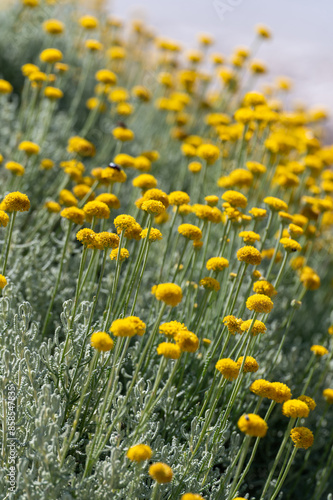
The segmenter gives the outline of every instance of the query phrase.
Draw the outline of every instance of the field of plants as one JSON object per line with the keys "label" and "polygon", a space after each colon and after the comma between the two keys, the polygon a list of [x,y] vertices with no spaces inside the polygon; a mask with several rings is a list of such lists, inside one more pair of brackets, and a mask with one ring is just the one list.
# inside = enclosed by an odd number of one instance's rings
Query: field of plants
{"label": "field of plants", "polygon": [[332,500],[333,488],[333,150],[325,110],[292,105],[292,81],[283,76],[265,85],[260,80],[270,69],[259,57],[262,44],[274,43],[274,36],[264,24],[254,27],[252,43],[225,54],[210,34],[200,33],[189,51],[175,41],[161,36],[141,21],[128,22],[106,14],[99,2],[91,2],[89,11],[74,0],[19,0],[0,12],[0,344],[1,500],[111,500]]}

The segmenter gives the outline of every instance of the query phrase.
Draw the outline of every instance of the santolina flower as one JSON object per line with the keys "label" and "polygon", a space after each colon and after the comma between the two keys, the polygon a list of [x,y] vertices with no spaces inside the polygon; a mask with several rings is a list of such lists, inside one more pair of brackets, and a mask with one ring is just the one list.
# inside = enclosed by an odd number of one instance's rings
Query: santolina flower
{"label": "santolina flower", "polygon": [[250,320],[243,321],[241,324],[240,328],[242,332],[244,332],[249,331],[249,330],[252,324],[251,332],[251,335],[255,336],[259,334],[263,334],[265,333],[267,329],[264,323],[258,320],[252,321],[254,320],[248,319]]}
{"label": "santolina flower", "polygon": [[332,404],[333,404],[333,389],[329,388],[323,390],[323,396],[327,402],[327,403]]}
{"label": "santolina flower", "polygon": [[148,460],[152,457],[152,452],[151,448],[147,445],[143,444],[139,444],[133,446],[129,448],[126,454],[127,458],[128,458],[132,461],[138,462],[138,463],[142,461]]}
{"label": "santolina flower", "polygon": [[[126,259],[128,259],[130,254],[129,253],[127,249],[123,248],[121,248],[119,257],[119,261],[123,261]],[[116,248],[111,251],[110,256],[111,260],[117,260],[118,258],[119,248]]]}
{"label": "santolina flower", "polygon": [[163,284],[155,285],[152,289],[152,293],[155,295],[156,299],[161,301],[170,306],[174,307],[178,305],[181,301],[183,296],[181,288],[177,285],[173,283],[165,283]]}
{"label": "santolina flower", "polygon": [[[253,372],[254,372],[258,371],[259,367],[259,365],[257,361],[253,357],[249,356],[247,356],[244,363],[243,370],[244,373]],[[244,358],[242,355],[237,361],[238,368],[241,369],[241,366]]]}
{"label": "santolina flower", "polygon": [[304,402],[308,407],[310,411],[312,411],[316,408],[316,404],[314,400],[310,397],[305,395],[302,395],[297,398],[297,399]]}
{"label": "santolina flower", "polygon": [[7,285],[7,281],[5,277],[5,275],[4,277],[1,273],[0,276],[0,289],[2,289]]}
{"label": "santolina flower", "polygon": [[230,190],[228,191],[227,191],[222,195],[222,199],[229,203],[232,207],[246,208],[247,204],[247,199],[243,194],[236,191]]}
{"label": "santolina flower", "polygon": [[290,435],[291,438],[294,443],[296,448],[300,448],[307,449],[313,445],[314,438],[313,434],[310,429],[309,429],[305,427],[296,427],[291,430]]}
{"label": "santolina flower", "polygon": [[65,218],[73,222],[78,225],[82,225],[84,223],[85,217],[85,212],[82,210],[76,207],[67,207],[61,211],[60,215]]}
{"label": "santolina flower", "polygon": [[323,346],[319,345],[313,345],[311,348],[311,350],[316,356],[321,357],[327,354],[328,354],[329,351]]}
{"label": "santolina flower", "polygon": [[265,437],[268,429],[266,422],[259,416],[255,414],[244,414],[239,420],[237,424],[240,430],[247,435],[251,436],[260,437],[260,438]]}
{"label": "santolina flower", "polygon": [[172,481],[173,473],[172,469],[166,464],[161,462],[157,462],[157,463],[152,464],[149,469],[149,475],[158,483],[165,484],[163,483],[168,483]]}
{"label": "santolina flower", "polygon": [[181,224],[178,228],[178,232],[183,236],[189,239],[190,240],[200,240],[202,237],[202,233],[199,227],[196,226],[191,224]]}
{"label": "santolina flower", "polygon": [[183,495],[182,494],[181,500],[205,500],[201,495],[192,493],[187,493]]}
{"label": "santolina flower", "polygon": [[132,216],[123,214],[116,217],[113,222],[116,228],[122,230],[129,228],[135,224],[136,224],[136,220]]}
{"label": "santolina flower", "polygon": [[281,238],[280,241],[284,248],[287,252],[291,252],[300,251],[302,248],[300,244],[295,240],[294,240],[291,238]]}
{"label": "santolina flower", "polygon": [[196,352],[199,346],[199,340],[197,336],[192,332],[191,332],[186,329],[180,329],[174,336],[174,340],[175,340],[177,345],[180,347],[181,351],[194,353],[195,352]]}
{"label": "santolina flower", "polygon": [[180,206],[181,205],[190,203],[190,198],[188,194],[182,191],[174,191],[169,194],[169,201],[170,205]]}
{"label": "santolina flower", "polygon": [[162,355],[166,358],[175,360],[180,358],[181,353],[181,349],[179,345],[167,342],[163,342],[158,345],[157,349],[157,353],[158,355]]}
{"label": "santolina flower", "polygon": [[220,289],[220,283],[215,279],[211,277],[204,277],[204,278],[200,280],[199,285],[208,290],[219,291]]}
{"label": "santolina flower", "polygon": [[100,331],[102,332],[94,332],[91,337],[91,346],[95,348],[96,350],[101,351],[110,351],[113,347],[114,343],[110,336],[105,332]]}
{"label": "santolina flower", "polygon": [[258,313],[269,313],[273,308],[273,303],[271,299],[265,295],[261,294],[256,294],[249,297],[246,302],[246,306],[249,310],[254,311]]}
{"label": "santolina flower", "polygon": [[250,387],[250,391],[257,395],[261,397],[269,397],[272,392],[271,384],[269,381],[262,379],[257,379],[252,383]]}
{"label": "santolina flower", "polygon": [[28,197],[24,194],[20,192],[12,192],[7,194],[1,203],[1,207],[3,211],[10,212],[16,212],[21,211],[19,212],[29,211],[30,207],[30,201]]}
{"label": "santolina flower", "polygon": [[274,211],[282,211],[280,210],[287,211],[288,209],[288,205],[282,200],[278,198],[270,196],[267,197],[263,199],[264,203],[265,203]]}
{"label": "santolina flower", "polygon": [[242,262],[253,265],[258,265],[261,263],[262,257],[261,253],[255,247],[251,246],[244,246],[237,251],[237,259]]}
{"label": "santolina flower", "polygon": [[142,336],[145,333],[146,327],[145,323],[139,318],[135,316],[128,316],[130,317],[114,320],[110,328],[110,332],[115,336],[122,337],[132,337],[136,335]]}
{"label": "santolina flower", "polygon": [[304,402],[297,399],[291,399],[283,403],[282,410],[283,414],[287,417],[296,418],[308,417],[310,411],[308,405]]}
{"label": "santolina flower", "polygon": [[0,226],[6,227],[8,224],[9,220],[9,216],[2,210],[0,210]]}
{"label": "santolina flower", "polygon": [[286,401],[290,400],[292,396],[290,389],[287,385],[279,382],[272,382],[270,386],[271,390],[270,394],[268,398],[273,400],[278,403],[283,403]]}
{"label": "santolina flower", "polygon": [[225,378],[228,380],[233,380],[237,378],[239,374],[239,367],[237,363],[231,359],[229,358],[225,358],[220,360],[216,363],[215,367],[223,376]]}
{"label": "santolina flower", "polygon": [[212,257],[207,261],[206,266],[207,270],[211,270],[217,272],[221,271],[228,267],[230,262],[226,259],[222,257]]}
{"label": "santolina flower", "polygon": [[177,321],[170,321],[172,322],[167,322],[160,325],[159,328],[159,333],[166,335],[168,337],[172,338],[181,331],[185,330],[186,331],[188,330],[184,324]]}

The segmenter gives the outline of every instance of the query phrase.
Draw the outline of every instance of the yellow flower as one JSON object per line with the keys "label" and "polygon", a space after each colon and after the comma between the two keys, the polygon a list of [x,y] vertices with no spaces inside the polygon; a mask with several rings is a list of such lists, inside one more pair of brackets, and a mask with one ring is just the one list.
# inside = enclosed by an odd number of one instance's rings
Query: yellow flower
{"label": "yellow flower", "polygon": [[262,379],[257,379],[252,383],[250,387],[250,391],[257,395],[261,397],[269,397],[272,391],[271,387],[271,383],[269,381]]}
{"label": "yellow flower", "polygon": [[213,207],[217,205],[219,200],[218,196],[214,195],[209,195],[205,197],[205,199],[206,203],[210,206]]}
{"label": "yellow flower", "polygon": [[191,332],[186,329],[180,329],[174,336],[174,341],[175,339],[176,343],[183,352],[188,352],[192,353],[196,352],[199,346],[199,340],[197,336],[192,332]]}
{"label": "yellow flower", "polygon": [[223,270],[229,266],[229,261],[226,259],[222,257],[212,257],[207,261],[206,266],[207,270],[211,270],[217,272],[219,272]]}
{"label": "yellow flower", "polygon": [[21,176],[24,175],[25,171],[25,169],[22,165],[18,163],[13,161],[8,161],[10,162],[6,162],[5,167],[8,170],[13,174],[17,176]]}
{"label": "yellow flower", "polygon": [[256,294],[249,297],[246,302],[246,306],[249,310],[254,311],[258,313],[269,313],[273,308],[273,303],[271,299],[265,295],[261,294]]}
{"label": "yellow flower", "polygon": [[200,172],[202,168],[202,164],[200,162],[194,161],[189,163],[188,168],[190,172],[195,173],[195,174]]}
{"label": "yellow flower", "polygon": [[242,262],[244,262],[248,264],[255,265],[255,266],[260,264],[262,259],[262,256],[259,250],[252,246],[244,246],[237,251],[237,259]]}
{"label": "yellow flower", "polygon": [[305,288],[309,290],[315,290],[319,288],[321,283],[320,278],[316,272],[314,270],[307,266],[305,266],[301,271],[300,280]]}
{"label": "yellow flower", "polygon": [[96,350],[105,352],[108,351],[112,350],[114,343],[110,336],[105,332],[101,331],[99,332],[94,332],[91,337],[91,346],[96,349]]}
{"label": "yellow flower", "polygon": [[228,315],[223,318],[223,322],[225,326],[227,326],[229,333],[234,334],[238,333],[242,333],[241,325],[243,323],[241,318],[236,318],[236,317],[232,315]]}
{"label": "yellow flower", "polygon": [[91,229],[85,228],[80,230],[79,230],[76,235],[77,240],[81,242],[84,246],[90,249],[93,249],[100,248],[100,246],[96,239],[96,233]]}
{"label": "yellow flower", "polygon": [[98,21],[95,17],[88,15],[84,15],[86,16],[82,16],[79,20],[79,24],[85,29],[90,30],[94,29],[98,27]]}
{"label": "yellow flower", "polygon": [[[247,356],[243,367],[243,372],[246,373],[250,372],[254,372],[258,371],[259,367],[259,365],[257,361],[253,357],[249,356]],[[237,361],[238,368],[241,369],[241,367],[243,360],[244,357],[242,355]]]}
{"label": "yellow flower", "polygon": [[39,67],[33,64],[27,63],[28,64],[24,64],[21,68],[22,72],[24,76],[28,76],[32,73],[38,71],[39,71]]}
{"label": "yellow flower", "polygon": [[266,26],[261,24],[258,24],[255,28],[256,32],[260,37],[268,39],[272,37],[270,29]]}
{"label": "yellow flower", "polygon": [[49,159],[46,158],[41,160],[41,165],[40,165],[43,170],[49,170],[53,168],[54,164],[54,162],[50,159]]}
{"label": "yellow flower", "polygon": [[[120,254],[119,258],[120,262],[124,261],[124,260],[129,258],[129,253],[127,249],[123,248],[120,250]],[[111,251],[110,256],[111,260],[116,260],[118,259],[118,255],[119,249],[117,248]]]}
{"label": "yellow flower", "polygon": [[165,211],[165,207],[161,201],[153,200],[147,200],[142,202],[141,209],[153,215],[159,215]]}
{"label": "yellow flower", "polygon": [[104,47],[102,43],[101,43],[97,40],[93,39],[89,39],[85,41],[85,46],[88,50],[95,51],[102,51]]}
{"label": "yellow flower", "polygon": [[296,427],[291,430],[290,435],[291,438],[294,443],[296,448],[300,448],[307,449],[313,445],[314,437],[312,432],[308,428],[304,427]]}
{"label": "yellow flower", "polygon": [[274,211],[287,211],[288,209],[288,205],[282,200],[278,198],[270,196],[266,197],[265,197],[263,201]]}
{"label": "yellow flower", "polygon": [[220,151],[218,147],[211,144],[203,144],[198,147],[198,148],[196,152],[197,156],[198,156],[206,161],[208,165],[215,163],[217,159],[218,159],[220,155]]}
{"label": "yellow flower", "polygon": [[323,396],[327,402],[327,403],[332,404],[333,404],[333,389],[328,388],[323,390]]}
{"label": "yellow flower", "polygon": [[8,94],[12,92],[13,91],[13,87],[8,81],[1,79],[0,80],[0,94]]}
{"label": "yellow flower", "polygon": [[[154,242],[162,239],[162,234],[159,230],[155,228],[151,228],[149,236],[149,240],[150,242]],[[141,231],[140,235],[142,239],[146,238],[148,233],[148,229],[145,229]]]}
{"label": "yellow flower", "polygon": [[174,338],[176,334],[183,330],[187,331],[187,329],[184,324],[177,321],[170,321],[172,322],[167,322],[160,325],[159,328],[159,333],[165,335],[170,338]]}
{"label": "yellow flower", "polygon": [[301,246],[297,241],[290,238],[282,238],[281,237],[280,242],[283,246],[285,248],[286,252],[290,252],[301,251],[302,247]]}
{"label": "yellow flower", "polygon": [[256,281],[253,285],[253,291],[257,294],[261,294],[266,295],[271,298],[274,297],[277,293],[273,285],[272,284],[265,280],[258,280],[260,281]]}
{"label": "yellow flower", "polygon": [[102,69],[98,71],[97,71],[95,75],[96,80],[107,85],[115,85],[117,81],[117,76],[111,71],[107,69]]}
{"label": "yellow flower", "polygon": [[[251,331],[251,335],[255,336],[259,334],[263,334],[267,331],[265,324],[259,320],[255,320],[252,327]],[[253,321],[254,320],[248,319],[250,320],[243,321],[240,327],[241,331],[245,332],[249,330]]]}
{"label": "yellow flower", "polygon": [[95,201],[90,201],[84,205],[83,210],[86,216],[87,221],[91,221],[95,217],[99,219],[108,219],[110,215],[110,210],[108,206],[104,203],[103,202],[94,200]]}
{"label": "yellow flower", "polygon": [[133,446],[129,448],[126,454],[127,458],[128,458],[132,461],[138,462],[138,463],[142,461],[148,460],[152,457],[152,452],[151,448],[147,445],[143,444],[139,444]]}
{"label": "yellow flower", "polygon": [[181,288],[177,285],[173,283],[164,283],[153,287],[152,292],[155,295],[156,299],[161,301],[170,306],[174,307],[178,305],[181,301],[183,296]]}
{"label": "yellow flower", "polygon": [[85,217],[85,212],[77,207],[73,206],[74,207],[68,207],[62,210],[60,214],[63,217],[73,222],[78,225],[82,225],[84,223]]}
{"label": "yellow flower", "polygon": [[285,384],[278,382],[272,382],[270,386],[270,394],[266,397],[273,400],[278,403],[283,403],[291,399],[292,395],[289,387]]}
{"label": "yellow flower", "polygon": [[104,231],[96,234],[96,239],[98,243],[103,249],[108,248],[117,248],[119,245],[119,236],[113,233]]}
{"label": "yellow flower", "polygon": [[192,493],[187,493],[183,495],[182,496],[180,500],[205,500],[201,495]]}
{"label": "yellow flower", "polygon": [[165,358],[170,359],[174,359],[174,360],[178,359],[181,355],[181,349],[178,344],[174,344],[167,342],[163,342],[158,345],[157,350],[157,354],[159,355],[163,355]]}
{"label": "yellow flower", "polygon": [[329,353],[329,352],[324,346],[318,345],[313,345],[310,349],[316,356],[321,357]]}
{"label": "yellow flower", "polygon": [[[114,159],[114,163],[123,167],[124,168],[130,167],[134,167],[135,165],[135,158],[132,156],[128,154],[117,154]],[[154,176],[149,176],[148,174],[148,177],[152,177]],[[157,185],[157,181],[155,179],[155,181]],[[139,175],[138,178],[140,177]],[[156,186],[151,186],[154,187]]]}
{"label": "yellow flower", "polygon": [[5,277],[5,275],[4,277],[1,273],[0,276],[0,289],[2,289],[7,285],[7,281]]}
{"label": "yellow flower", "polygon": [[219,291],[220,289],[220,283],[215,279],[211,277],[204,277],[204,278],[200,280],[199,284],[203,287],[208,290]]}
{"label": "yellow flower", "polygon": [[113,222],[116,228],[122,230],[127,229],[131,227],[136,224],[136,220],[132,216],[124,214],[123,214],[116,217]]}
{"label": "yellow flower", "polygon": [[261,208],[257,208],[255,207],[248,211],[255,219],[262,219],[266,217],[267,215],[267,210]]}
{"label": "yellow flower", "polygon": [[149,189],[144,193],[143,198],[145,201],[152,200],[160,201],[165,206],[163,207],[168,208],[169,204],[169,199],[167,194],[161,190],[160,189],[152,188],[154,189]]}
{"label": "yellow flower", "polygon": [[130,317],[118,319],[113,322],[110,328],[110,332],[115,336],[122,337],[132,337],[136,335],[142,336],[146,330],[146,324],[139,318],[135,316],[128,316]]}
{"label": "yellow flower", "polygon": [[60,191],[59,196],[59,203],[64,205],[68,207],[75,206],[79,203],[78,202],[74,195],[68,190],[64,189]]}
{"label": "yellow flower", "polygon": [[226,201],[228,203],[233,207],[246,208],[247,204],[247,199],[243,194],[236,191],[230,190],[228,191],[227,191],[222,195],[222,199]]}
{"label": "yellow flower", "polygon": [[123,142],[132,141],[134,138],[134,132],[131,130],[126,128],[120,127],[116,127],[112,132],[114,138]]}
{"label": "yellow flower", "polygon": [[209,221],[216,224],[220,223],[223,219],[223,215],[221,211],[216,207],[212,207],[208,205],[199,204],[195,204],[194,206],[193,204],[193,210],[196,216],[201,219]]}
{"label": "yellow flower", "polygon": [[107,54],[110,59],[117,60],[121,60],[125,58],[126,56],[126,51],[123,47],[115,46],[113,47],[112,47],[107,50]]}
{"label": "yellow flower", "polygon": [[225,379],[229,380],[233,380],[237,378],[239,374],[239,368],[237,363],[236,362],[229,358],[225,358],[220,360],[216,363],[215,368],[222,374]]}
{"label": "yellow flower", "polygon": [[1,203],[1,207],[4,211],[9,212],[16,212],[21,211],[19,212],[29,211],[30,207],[30,202],[28,196],[20,192],[12,192],[7,194]]}
{"label": "yellow flower", "polygon": [[86,196],[89,192],[90,193],[89,197],[89,198],[87,199],[92,200],[95,198],[95,193],[91,192],[91,194],[90,191],[90,187],[85,184],[77,184],[73,189],[74,194],[77,198],[81,200],[86,197]]}
{"label": "yellow flower", "polygon": [[54,19],[49,19],[43,22],[43,30],[50,34],[54,35],[58,35],[64,32],[64,25],[61,21]]}
{"label": "yellow flower", "polygon": [[157,187],[157,182],[156,178],[152,175],[148,174],[142,174],[133,179],[132,183],[134,187],[138,187],[144,190],[145,190]]}
{"label": "yellow flower", "polygon": [[200,240],[202,237],[202,233],[199,227],[196,226],[191,224],[181,224],[178,228],[178,233],[190,240],[195,240],[193,241]]}
{"label": "yellow flower", "polygon": [[71,153],[73,152],[85,157],[93,157],[95,154],[95,148],[93,144],[85,139],[81,137],[77,136],[72,136],[68,141],[67,151]]}
{"label": "yellow flower", "polygon": [[291,399],[283,403],[282,410],[283,414],[287,417],[296,418],[304,418],[308,417],[309,413],[309,408],[306,403],[297,399]]}
{"label": "yellow flower", "polygon": [[151,162],[147,157],[140,155],[134,159],[134,165],[133,165],[135,169],[140,171],[143,172],[147,172],[151,170]]}
{"label": "yellow flower", "polygon": [[310,397],[305,395],[302,395],[297,398],[297,399],[304,402],[308,407],[310,411],[312,411],[316,408],[316,404],[314,400]]}
{"label": "yellow flower", "polygon": [[190,202],[190,198],[188,194],[182,191],[174,191],[169,194],[169,201],[170,205],[174,205],[179,206],[185,204],[189,204]]}
{"label": "yellow flower", "polygon": [[238,236],[242,238],[244,242],[245,243],[250,244],[254,244],[256,240],[257,241],[260,241],[260,235],[256,233],[253,231],[241,231]]}
{"label": "yellow flower", "polygon": [[60,89],[55,87],[47,86],[44,91],[44,93],[45,97],[51,100],[55,100],[59,99],[63,97],[63,93]]}
{"label": "yellow flower", "polygon": [[18,149],[22,151],[23,151],[28,155],[34,155],[39,153],[40,149],[40,148],[37,144],[30,141],[23,141],[19,144]]}
{"label": "yellow flower", "polygon": [[259,416],[255,414],[245,414],[239,419],[237,424],[240,430],[247,435],[251,436],[260,437],[260,438],[265,437],[268,429],[267,423]]}
{"label": "yellow flower", "polygon": [[9,217],[4,210],[0,210],[0,227],[6,227],[8,225],[9,221]]}
{"label": "yellow flower", "polygon": [[42,51],[39,57],[42,62],[47,62],[45,63],[53,64],[62,60],[63,56],[62,52],[60,50],[53,48],[49,48]]}
{"label": "yellow flower", "polygon": [[168,483],[172,481],[173,473],[172,469],[166,464],[161,462],[159,462],[152,464],[149,468],[149,475],[158,483],[165,484],[163,483]]}

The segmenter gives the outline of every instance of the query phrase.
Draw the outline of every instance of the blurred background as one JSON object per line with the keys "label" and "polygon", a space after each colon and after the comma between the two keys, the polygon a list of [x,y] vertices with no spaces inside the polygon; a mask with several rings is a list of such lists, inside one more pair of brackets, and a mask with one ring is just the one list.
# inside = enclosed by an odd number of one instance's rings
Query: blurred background
{"label": "blurred background", "polygon": [[289,76],[293,81],[293,90],[290,96],[290,102],[303,102],[310,106],[324,106],[330,114],[330,122],[331,128],[333,123],[333,94],[332,90],[333,72],[332,30],[333,8],[333,0],[173,0],[109,0],[110,13],[123,19],[143,19],[158,35],[172,38],[180,42],[186,48],[197,48],[197,33],[209,33],[214,36],[216,41],[214,50],[228,56],[236,45],[250,45],[254,37],[254,26],[259,23],[267,24],[273,32],[273,38],[262,45],[256,57],[266,62],[269,70],[268,74],[259,80],[259,86],[266,81],[272,81],[277,76]]}

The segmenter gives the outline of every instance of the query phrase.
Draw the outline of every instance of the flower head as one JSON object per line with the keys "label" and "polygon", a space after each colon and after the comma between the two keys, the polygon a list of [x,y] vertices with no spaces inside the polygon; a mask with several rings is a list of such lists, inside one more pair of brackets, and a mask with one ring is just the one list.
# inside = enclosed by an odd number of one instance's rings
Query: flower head
{"label": "flower head", "polygon": [[274,211],[287,211],[288,209],[288,205],[282,200],[278,198],[270,196],[267,197],[263,199],[264,203],[265,203]]}
{"label": "flower head", "polygon": [[332,404],[333,404],[333,389],[328,388],[323,390],[323,396],[327,402],[327,403]]}
{"label": "flower head", "polygon": [[92,220],[95,217],[99,219],[108,219],[110,215],[110,210],[108,206],[104,203],[103,202],[94,200],[89,202],[84,205],[83,210],[86,216],[86,218],[88,222]]}
{"label": "flower head", "polygon": [[244,262],[248,264],[255,265],[255,266],[260,264],[262,259],[262,256],[259,250],[258,251],[255,247],[248,245],[241,248],[237,251],[237,259],[242,262]]}
{"label": "flower head", "polygon": [[160,284],[152,288],[152,292],[155,296],[157,300],[159,300],[172,307],[177,306],[181,301],[183,296],[181,288],[177,285],[173,283],[163,283],[165,284]]}
{"label": "flower head", "polygon": [[269,396],[267,396],[268,398],[273,400],[277,402],[278,403],[282,403],[291,399],[292,395],[289,387],[285,384],[278,382],[272,382],[270,386],[271,391],[270,392]]}
{"label": "flower head", "polygon": [[316,408],[316,404],[314,400],[310,397],[305,395],[302,395],[297,398],[297,399],[304,402],[308,407],[310,411],[312,411]]}
{"label": "flower head", "polygon": [[308,417],[310,411],[308,405],[304,402],[297,399],[291,399],[283,403],[282,410],[283,414],[287,417],[296,418]]}
{"label": "flower head", "polygon": [[174,339],[175,340],[177,345],[180,347],[181,351],[194,353],[195,352],[196,352],[199,346],[199,340],[197,336],[192,332],[191,332],[186,329],[181,329],[175,334]]}
{"label": "flower head", "polygon": [[145,333],[146,327],[145,323],[139,318],[135,316],[128,316],[130,317],[118,319],[113,322],[110,328],[110,332],[115,336],[122,337],[132,337],[136,335],[142,336]]}
{"label": "flower head", "polygon": [[241,327],[243,323],[242,319],[241,318],[237,318],[233,315],[229,315],[225,317],[224,316],[223,321],[224,325],[227,326],[229,333],[233,334],[233,335],[237,333],[242,333],[242,331]]}
{"label": "flower head", "polygon": [[226,191],[222,196],[222,199],[228,203],[233,207],[246,208],[247,204],[247,198],[241,193],[237,191],[232,190],[228,190],[230,191]]}
{"label": "flower head", "polygon": [[271,298],[272,297],[276,295],[277,293],[273,285],[267,281],[265,280],[258,280],[260,281],[256,281],[253,285],[253,291],[257,294],[261,294],[266,295]]}
{"label": "flower head", "polygon": [[249,310],[254,311],[258,313],[269,313],[273,308],[273,303],[271,299],[265,295],[261,294],[256,294],[249,297],[246,302],[246,306]]}
{"label": "flower head", "polygon": [[7,281],[6,277],[1,274],[0,275],[0,289],[2,289],[7,285]]}
{"label": "flower head", "polygon": [[327,354],[328,354],[329,351],[323,346],[319,345],[313,345],[310,349],[317,357],[321,357]]}
{"label": "flower head", "polygon": [[[243,370],[244,373],[253,372],[254,372],[258,371],[259,367],[259,365],[257,361],[253,357],[249,356],[247,356],[244,363]],[[242,356],[237,360],[237,364],[240,370],[243,362],[243,356]]]}
{"label": "flower head", "polygon": [[269,397],[269,396],[271,392],[271,384],[269,381],[262,379],[257,379],[252,383],[250,387],[250,391],[257,395],[261,397]]}
{"label": "flower head", "polygon": [[311,430],[305,427],[296,427],[291,430],[290,435],[291,438],[294,443],[296,448],[300,448],[307,449],[312,446],[314,439],[313,432],[312,434]]}
{"label": "flower head", "polygon": [[159,215],[165,211],[165,207],[163,203],[161,201],[155,200],[144,200],[141,206],[141,209],[153,215]]}
{"label": "flower head", "polygon": [[168,342],[163,342],[158,345],[157,349],[157,353],[158,355],[162,355],[166,358],[175,360],[180,358],[181,353],[181,349],[179,345]]}
{"label": "flower head", "polygon": [[38,154],[40,150],[40,147],[36,143],[29,141],[23,141],[19,144],[18,149],[21,151],[23,151],[29,156]]}
{"label": "flower head", "polygon": [[268,427],[266,422],[259,416],[255,414],[245,414],[239,419],[237,424],[240,430],[247,435],[251,436],[260,437],[260,438],[265,437]]}
{"label": "flower head", "polygon": [[161,462],[157,462],[157,463],[152,464],[149,469],[149,475],[158,483],[165,484],[163,483],[168,483],[172,481],[173,473],[172,469],[166,464]]}
{"label": "flower head", "polygon": [[206,269],[209,270],[216,271],[214,272],[219,272],[223,270],[229,266],[229,261],[226,259],[222,257],[212,257],[207,261],[206,265]]}
{"label": "flower head", "polygon": [[126,454],[127,458],[128,458],[132,461],[139,462],[143,461],[148,460],[150,459],[152,455],[152,451],[150,447],[147,445],[143,444],[139,444],[133,446],[129,448]]}
{"label": "flower head", "polygon": [[[154,242],[162,239],[162,234],[159,230],[155,228],[151,228],[149,236],[149,240],[150,242]],[[140,235],[142,239],[146,238],[148,233],[148,229],[147,228],[143,230],[142,230],[140,234]]]}
{"label": "flower head", "polygon": [[225,359],[221,359],[216,363],[215,368],[222,374],[225,379],[229,380],[233,380],[237,378],[239,374],[239,367],[237,363],[231,359],[229,358],[223,358]]}
{"label": "flower head", "polygon": [[171,321],[159,325],[159,333],[165,335],[170,338],[174,338],[176,334],[177,334],[182,331],[187,331],[187,329],[184,324],[177,321]]}
{"label": "flower head", "polygon": [[62,52],[60,50],[53,48],[49,48],[42,51],[39,57],[42,62],[53,64],[62,60],[63,56]]}
{"label": "flower head", "polygon": [[300,244],[295,240],[294,240],[291,238],[282,238],[281,237],[280,242],[283,246],[287,252],[291,252],[300,251],[302,248]]}
{"label": "flower head", "polygon": [[109,335],[108,333],[101,331],[99,332],[94,332],[91,337],[91,346],[97,350],[100,351],[110,351],[113,347],[114,343],[112,339]]}
{"label": "flower head", "polygon": [[[129,251],[125,248],[121,248],[119,256],[119,261],[121,262],[129,258]],[[116,248],[111,251],[110,256],[111,260],[117,260],[118,258],[119,248]]]}
{"label": "flower head", "polygon": [[74,207],[68,207],[63,209],[60,214],[63,217],[73,222],[78,225],[82,225],[84,223],[85,217],[85,212],[77,207],[73,206]]}
{"label": "flower head", "polygon": [[4,211],[9,212],[16,212],[21,211],[19,212],[29,211],[30,207],[30,202],[28,196],[20,192],[12,192],[7,194],[1,203],[1,207]]}
{"label": "flower head", "polygon": [[9,216],[2,210],[0,210],[0,226],[6,227],[8,224],[9,220]]}
{"label": "flower head", "polygon": [[169,201],[170,205],[180,206],[181,205],[190,203],[190,198],[188,194],[182,191],[174,191],[169,194]]}
{"label": "flower head", "polygon": [[116,217],[113,222],[116,228],[121,230],[121,231],[125,229],[125,230],[131,227],[136,224],[136,220],[132,216],[123,214]]}

